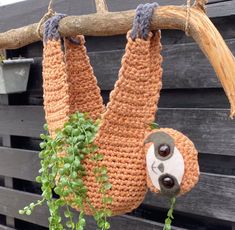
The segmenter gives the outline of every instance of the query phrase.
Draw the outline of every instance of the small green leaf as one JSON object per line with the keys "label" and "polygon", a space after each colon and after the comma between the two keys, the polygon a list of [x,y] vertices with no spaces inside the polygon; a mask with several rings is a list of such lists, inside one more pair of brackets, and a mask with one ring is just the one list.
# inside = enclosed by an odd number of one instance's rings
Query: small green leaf
{"label": "small green leaf", "polygon": [[46,124],[45,123],[43,127],[45,131],[48,131],[48,125]]}
{"label": "small green leaf", "polygon": [[101,161],[99,160],[103,160],[103,155],[101,154],[97,154],[97,156],[96,154],[97,160]]}
{"label": "small green leaf", "polygon": [[103,197],[102,202],[105,204],[111,204],[113,200],[112,197]]}
{"label": "small green leaf", "polygon": [[110,224],[106,221],[104,224],[104,230],[106,230],[110,229]]}
{"label": "small green leaf", "polygon": [[79,224],[84,227],[86,223],[86,220],[83,218],[79,220]]}
{"label": "small green leaf", "polygon": [[67,125],[64,130],[65,130],[66,133],[69,134],[72,132],[73,128],[71,125]]}
{"label": "small green leaf", "polygon": [[76,160],[74,162],[75,167],[79,167],[81,163],[79,159],[77,157]]}
{"label": "small green leaf", "polygon": [[64,166],[65,169],[70,169],[71,165],[68,163],[67,162]]}
{"label": "small green leaf", "polygon": [[41,176],[37,176],[36,178],[36,182],[41,183],[42,183],[42,179]]}
{"label": "small green leaf", "polygon": [[68,218],[70,217],[70,213],[67,209],[64,213],[64,215],[67,219]]}
{"label": "small green leaf", "polygon": [[75,179],[77,178],[77,172],[75,171],[73,171],[71,175],[72,178]]}
{"label": "small green leaf", "polygon": [[108,182],[106,182],[103,186],[105,190],[110,190],[112,188],[112,184]]}
{"label": "small green leaf", "polygon": [[43,140],[46,139],[46,135],[44,134],[40,134],[40,138]]}
{"label": "small green leaf", "polygon": [[19,214],[23,215],[24,214],[25,214],[24,210],[19,210]]}
{"label": "small green leaf", "polygon": [[156,129],[160,129],[160,127],[157,123],[153,122],[154,123],[151,123],[150,127],[152,130]]}
{"label": "small green leaf", "polygon": [[34,203],[30,203],[29,208],[30,206],[31,211],[35,206],[35,204]]}
{"label": "small green leaf", "polygon": [[27,214],[28,216],[32,214],[32,212],[29,208],[26,212],[26,216]]}
{"label": "small green leaf", "polygon": [[74,223],[70,221],[68,221],[67,220],[66,225],[68,228],[72,228],[73,230],[74,226]]}
{"label": "small green leaf", "polygon": [[61,195],[62,191],[59,187],[56,187],[54,190],[54,191],[57,195]]}
{"label": "small green leaf", "polygon": [[46,147],[46,143],[45,142],[41,142],[40,144],[40,148],[43,149]]}

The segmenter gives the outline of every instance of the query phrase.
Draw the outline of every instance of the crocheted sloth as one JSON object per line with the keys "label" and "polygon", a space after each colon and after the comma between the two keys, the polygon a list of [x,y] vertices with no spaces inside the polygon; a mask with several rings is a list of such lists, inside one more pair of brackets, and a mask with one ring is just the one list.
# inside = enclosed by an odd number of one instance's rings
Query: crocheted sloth
{"label": "crocheted sloth", "polygon": [[[145,152],[147,161],[147,183],[151,190],[170,196],[184,193],[190,190],[197,181],[199,173],[197,159],[197,153],[191,141],[180,133],[169,129],[161,129],[150,132],[150,124],[154,120],[162,86],[162,62],[160,37],[160,31],[149,32],[151,15],[156,4],[139,5],[132,30],[127,35],[127,43],[124,55],[122,59],[119,77],[111,94],[109,103],[105,108],[86,50],[84,37],[80,34],[74,38],[64,38],[64,50],[61,49],[61,40],[57,25],[64,15],[58,14],[51,18],[45,23],[44,42],[43,77],[44,99],[44,107],[50,135],[54,137],[57,129],[62,127],[70,115],[77,111],[89,113],[90,117],[95,120],[101,117],[101,124],[94,142],[99,148],[98,152],[103,155],[102,165],[107,168],[109,182],[113,185],[106,195],[113,198],[112,204],[108,207],[114,215],[123,214],[131,211],[139,206],[143,200],[147,191],[146,180],[146,173]],[[89,155],[83,160],[87,174],[83,177],[84,183],[87,188],[87,198],[98,211],[103,208],[102,198],[99,192],[100,187],[95,178],[94,171],[95,165],[91,160]],[[85,208],[85,214],[93,214],[88,204]],[[149,135],[144,139],[147,132]],[[75,198],[71,196],[71,201]]]}
{"label": "crocheted sloth", "polygon": [[147,179],[147,184],[151,191],[167,196],[172,197],[183,194],[191,190],[195,185],[198,181],[199,176],[198,153],[194,145],[190,139],[181,133],[175,130],[167,128],[162,128],[157,130],[151,131],[146,137],[144,142],[145,146],[146,159]]}

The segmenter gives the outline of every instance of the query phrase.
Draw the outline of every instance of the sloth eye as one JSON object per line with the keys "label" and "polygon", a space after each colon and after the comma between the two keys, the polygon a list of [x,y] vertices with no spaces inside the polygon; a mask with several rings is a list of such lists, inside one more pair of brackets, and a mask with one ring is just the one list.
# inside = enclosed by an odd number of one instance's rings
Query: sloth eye
{"label": "sloth eye", "polygon": [[162,178],[162,182],[163,186],[169,189],[174,187],[175,183],[173,178],[171,176],[167,176]]}
{"label": "sloth eye", "polygon": [[166,157],[171,153],[170,148],[170,146],[166,144],[163,144],[159,146],[158,150],[158,154],[162,157]]}

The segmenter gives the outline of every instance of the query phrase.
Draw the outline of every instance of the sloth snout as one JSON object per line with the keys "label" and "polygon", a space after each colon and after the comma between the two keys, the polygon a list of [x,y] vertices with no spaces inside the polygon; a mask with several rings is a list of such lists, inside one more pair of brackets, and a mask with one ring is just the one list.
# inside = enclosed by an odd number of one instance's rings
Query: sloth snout
{"label": "sloth snout", "polygon": [[165,168],[163,163],[160,163],[158,166],[159,171],[162,173],[164,172],[164,168]]}

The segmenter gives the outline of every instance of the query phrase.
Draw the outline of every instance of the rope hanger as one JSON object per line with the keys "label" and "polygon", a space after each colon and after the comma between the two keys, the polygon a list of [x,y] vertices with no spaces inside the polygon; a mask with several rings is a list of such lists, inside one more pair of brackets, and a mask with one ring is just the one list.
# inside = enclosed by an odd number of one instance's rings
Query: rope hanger
{"label": "rope hanger", "polygon": [[[131,30],[127,34],[127,42],[118,79],[110,95],[109,103],[104,106],[99,88],[87,55],[84,37],[78,34],[75,38],[80,42],[76,44],[70,42],[68,38],[62,40],[58,30],[59,21],[66,15],[58,14],[47,20],[44,31],[43,72],[44,106],[49,133],[54,137],[57,129],[62,127],[70,115],[77,111],[88,114],[92,119],[101,118],[101,123],[94,142],[98,147],[98,152],[103,155],[102,163],[107,169],[112,188],[108,193],[114,202],[109,205],[113,215],[123,214],[136,208],[142,201],[146,193],[146,171],[144,158],[145,152],[143,143],[147,134],[152,138],[155,134],[151,132],[150,124],[154,120],[162,86],[162,58],[161,54],[160,31],[151,32],[150,25],[156,3],[140,5],[136,11],[136,16]],[[197,152],[191,141],[180,133],[171,129],[162,129],[161,132],[165,133],[165,137],[172,136],[172,152],[174,143],[182,153],[181,160],[181,169],[186,168],[186,172],[182,181],[182,175],[178,178],[171,176],[176,185],[168,190],[163,190],[157,185],[152,183],[150,176],[147,182],[152,191],[170,196],[177,194],[183,194],[189,191],[197,183],[199,172],[197,160]],[[93,169],[88,156],[85,160],[85,164],[88,170],[85,180],[88,191],[88,199],[92,200],[92,205],[96,208],[102,208],[101,198],[97,195],[98,187],[94,180]],[[85,210],[86,214],[92,214],[92,210],[88,206]],[[64,50],[61,49],[61,42],[64,42]]]}
{"label": "rope hanger", "polygon": [[48,7],[48,9],[46,13],[44,15],[40,20],[38,24],[37,29],[36,29],[38,37],[41,39],[44,37],[41,34],[41,30],[40,32],[41,27],[45,22],[46,21],[51,17],[55,15],[56,13],[53,9],[53,7],[55,0],[50,0]]}
{"label": "rope hanger", "polygon": [[186,17],[185,32],[186,36],[190,36],[189,32],[190,28],[189,24],[190,16],[191,1],[192,0],[187,0],[186,11],[187,16]]}

